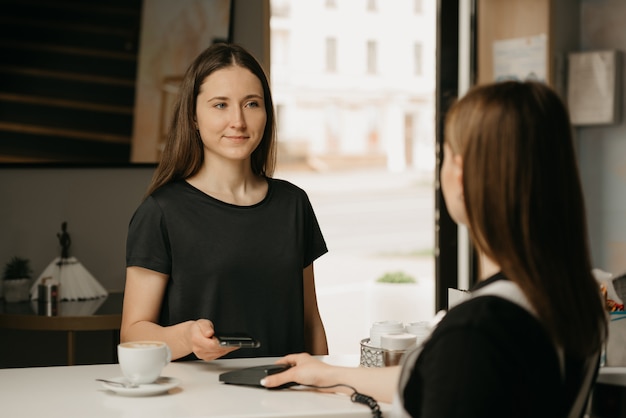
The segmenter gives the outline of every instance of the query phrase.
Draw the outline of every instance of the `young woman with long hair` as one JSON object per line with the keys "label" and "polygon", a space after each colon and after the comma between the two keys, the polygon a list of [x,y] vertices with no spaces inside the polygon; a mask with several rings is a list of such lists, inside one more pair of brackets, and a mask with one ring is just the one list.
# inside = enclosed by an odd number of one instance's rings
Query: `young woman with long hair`
{"label": "young woman with long hair", "polygon": [[607,334],[606,314],[599,287],[593,276],[588,245],[584,204],[568,112],[556,93],[542,83],[511,81],[475,87],[452,106],[446,117],[444,155],[440,178],[447,209],[456,222],[467,226],[478,255],[480,278],[468,299],[451,308],[420,347],[406,354],[402,366],[379,368],[348,368],[331,366],[302,353],[286,356],[278,361],[293,365],[287,371],[267,377],[262,384],[271,388],[291,381],[321,387],[344,384],[334,390],[350,393],[354,390],[384,402],[394,402],[396,416],[429,417],[581,417],[598,368],[600,353]]}
{"label": "young woman with long hair", "polygon": [[[239,45],[221,43],[210,46],[195,59],[184,76],[166,144],[145,198],[131,218],[127,240],[127,271],[121,332],[121,341],[160,340],[170,345],[173,359],[184,358],[210,360],[220,357],[278,356],[298,351],[320,354],[328,353],[325,331],[318,310],[314,280],[313,261],[328,251],[306,191],[286,181],[272,178],[276,156],[274,111],[269,84],[263,69],[251,54]],[[216,334],[247,333],[261,343],[259,348],[232,349],[220,346]]]}

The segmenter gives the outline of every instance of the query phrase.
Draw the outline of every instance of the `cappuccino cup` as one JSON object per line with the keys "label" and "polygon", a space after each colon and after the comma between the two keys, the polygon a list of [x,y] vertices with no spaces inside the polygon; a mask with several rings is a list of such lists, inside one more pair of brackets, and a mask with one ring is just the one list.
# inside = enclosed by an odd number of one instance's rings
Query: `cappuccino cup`
{"label": "cappuccino cup", "polygon": [[130,383],[136,385],[154,383],[160,375],[163,369],[171,360],[171,352],[168,346],[164,342],[156,341],[135,341],[120,343],[117,348],[119,364],[123,375]]}

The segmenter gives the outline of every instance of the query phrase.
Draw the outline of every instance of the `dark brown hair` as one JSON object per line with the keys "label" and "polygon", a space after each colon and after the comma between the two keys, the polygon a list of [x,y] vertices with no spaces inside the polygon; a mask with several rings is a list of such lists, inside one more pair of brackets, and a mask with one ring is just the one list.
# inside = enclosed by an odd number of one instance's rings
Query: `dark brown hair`
{"label": "dark brown hair", "polygon": [[150,194],[166,183],[187,178],[198,172],[204,160],[203,145],[195,124],[196,112],[196,102],[200,87],[207,77],[218,70],[233,66],[237,66],[248,69],[260,80],[263,90],[267,120],[262,140],[251,156],[251,167],[254,174],[272,177],[275,168],[276,156],[275,131],[275,119],[272,99],[268,79],[263,69],[256,59],[242,47],[236,44],[218,43],[210,46],[192,62],[183,79],[162,156],[146,194]]}
{"label": "dark brown hair", "polygon": [[499,264],[504,274],[519,285],[538,313],[543,323],[556,342],[568,353],[583,357],[599,350],[606,333],[606,315],[597,282],[593,276],[588,243],[585,209],[569,117],[566,107],[556,93],[544,84],[536,82],[503,82],[476,87],[451,107],[445,123],[445,139],[455,154],[461,155],[463,162],[463,190],[470,234],[477,249]]}

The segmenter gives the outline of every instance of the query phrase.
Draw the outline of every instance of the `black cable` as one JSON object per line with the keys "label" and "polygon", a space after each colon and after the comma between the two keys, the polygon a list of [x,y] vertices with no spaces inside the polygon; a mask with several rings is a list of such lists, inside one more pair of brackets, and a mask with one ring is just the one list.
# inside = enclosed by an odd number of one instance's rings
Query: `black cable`
{"label": "black cable", "polygon": [[346,384],[336,384],[334,385],[326,386],[304,385],[300,385],[303,386],[318,389],[330,389],[338,387],[346,387],[354,392],[350,395],[351,402],[358,403],[368,406],[372,412],[372,416],[375,418],[383,418],[383,416],[379,406],[376,400],[370,396],[359,393],[355,388]]}
{"label": "black cable", "polygon": [[378,404],[376,400],[369,396],[356,392],[351,395],[351,399],[353,402],[360,403],[366,405],[370,408],[372,412],[372,416],[376,418],[383,418],[382,413]]}

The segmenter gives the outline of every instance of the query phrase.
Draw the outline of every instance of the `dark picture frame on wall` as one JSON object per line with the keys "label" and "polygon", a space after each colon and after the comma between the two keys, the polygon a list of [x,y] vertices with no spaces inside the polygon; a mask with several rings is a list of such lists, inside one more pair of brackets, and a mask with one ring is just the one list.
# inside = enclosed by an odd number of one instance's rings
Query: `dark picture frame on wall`
{"label": "dark picture frame on wall", "polygon": [[177,82],[196,55],[212,43],[232,40],[232,0],[95,0],[41,1],[37,6],[18,0],[3,1],[3,12],[0,18],[0,53],[7,58],[0,63],[0,165],[34,165],[103,166],[156,164],[177,90]]}

